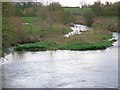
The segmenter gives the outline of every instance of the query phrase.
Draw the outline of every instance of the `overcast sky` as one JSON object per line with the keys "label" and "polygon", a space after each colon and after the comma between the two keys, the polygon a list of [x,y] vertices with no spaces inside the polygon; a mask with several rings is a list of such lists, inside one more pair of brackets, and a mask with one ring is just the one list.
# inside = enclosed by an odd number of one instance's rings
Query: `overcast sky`
{"label": "overcast sky", "polygon": [[[72,7],[79,6],[83,5],[84,3],[87,4],[92,4],[96,1],[99,1],[97,0],[13,0],[11,1],[18,2],[27,2],[31,1],[38,2],[42,2],[43,4],[47,4],[47,2],[58,2],[63,6],[68,6]],[[109,2],[113,2],[111,3],[118,1],[120,1],[120,0],[99,0],[103,3],[104,3],[108,1]]]}
{"label": "overcast sky", "polygon": [[[98,0],[36,0],[44,3],[51,2],[58,2],[63,6],[73,6],[71,7],[77,6],[81,6],[79,5],[84,4],[84,2],[87,4],[92,4],[96,1]],[[120,1],[118,0],[99,0],[103,3],[107,2],[105,1],[113,2]]]}

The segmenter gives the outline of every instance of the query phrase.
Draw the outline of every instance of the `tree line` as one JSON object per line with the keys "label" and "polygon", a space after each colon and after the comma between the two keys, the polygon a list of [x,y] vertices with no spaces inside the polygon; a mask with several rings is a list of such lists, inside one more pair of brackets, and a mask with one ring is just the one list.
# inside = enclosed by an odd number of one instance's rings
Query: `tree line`
{"label": "tree line", "polygon": [[[46,6],[39,2],[4,2],[2,4],[2,39],[3,49],[7,47],[13,46],[18,44],[22,42],[23,43],[29,42],[30,40],[31,35],[26,31],[23,29],[25,29],[25,25],[21,23],[24,23],[24,21],[22,17],[38,17],[40,18],[40,22],[44,22],[48,24],[50,27],[48,28],[52,28],[52,26],[54,23],[59,24],[64,24],[62,25],[70,24],[70,23],[75,21],[75,16],[73,15],[69,12],[64,10],[64,8],[58,3],[56,3],[54,2]],[[94,2],[94,4],[92,5],[85,5],[81,7],[84,8],[91,8],[90,10],[83,15],[87,23],[86,24],[90,26],[91,26],[94,21],[95,16],[96,17],[103,16],[118,16],[118,7],[120,3],[120,2],[117,2],[113,3],[107,2],[104,4],[98,1],[99,2]]]}
{"label": "tree line", "polygon": [[118,13],[119,15],[118,11],[119,13],[120,8],[119,10],[120,2],[116,2],[112,3],[111,2],[107,2],[104,4],[103,5],[100,1],[96,1],[96,3],[95,1],[93,5],[86,5],[86,4],[81,7],[84,8],[89,8],[91,9],[82,16],[84,16],[87,23],[87,25],[92,26],[93,23],[95,18],[98,17],[119,17]]}
{"label": "tree line", "polygon": [[3,2],[2,5],[2,36],[2,43],[3,49],[8,48],[6,47],[14,46],[20,43],[23,43],[30,42],[30,38],[33,37],[32,35],[25,30],[25,25],[23,23],[25,22],[22,17],[37,17],[41,18],[38,20],[43,23],[43,22],[47,23],[50,27],[48,28],[52,28],[52,25],[55,23],[61,24],[65,25],[72,22],[74,20],[70,12],[65,12],[61,5],[58,3],[52,3],[47,6],[46,6],[39,2],[35,3],[36,2]]}
{"label": "tree line", "polygon": [[92,8],[92,11],[98,16],[118,16],[118,5],[120,2],[110,3],[112,2],[107,2],[104,4],[102,4],[102,3],[98,1],[99,2],[94,2],[94,4],[88,7]]}

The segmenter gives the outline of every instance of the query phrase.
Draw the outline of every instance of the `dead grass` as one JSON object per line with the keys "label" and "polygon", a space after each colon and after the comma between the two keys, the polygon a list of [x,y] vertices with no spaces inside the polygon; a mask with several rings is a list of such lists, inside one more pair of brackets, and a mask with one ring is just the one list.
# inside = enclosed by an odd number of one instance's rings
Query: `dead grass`
{"label": "dead grass", "polygon": [[94,29],[98,29],[102,31],[104,33],[109,31],[116,32],[118,31],[119,33],[120,31],[118,27],[118,20],[113,18],[112,19],[108,18],[100,17],[98,19],[97,17],[94,21],[93,26]]}

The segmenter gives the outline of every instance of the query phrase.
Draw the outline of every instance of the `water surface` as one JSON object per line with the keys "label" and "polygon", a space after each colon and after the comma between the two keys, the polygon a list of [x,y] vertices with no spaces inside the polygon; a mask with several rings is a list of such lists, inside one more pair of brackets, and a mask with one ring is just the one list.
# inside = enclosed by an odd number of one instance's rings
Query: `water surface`
{"label": "water surface", "polygon": [[64,37],[69,37],[75,34],[81,34],[81,32],[89,30],[93,30],[91,28],[85,25],[78,24],[74,24],[72,25],[74,26],[69,28],[73,31],[68,33],[69,34],[64,35]]}
{"label": "water surface", "polygon": [[[3,65],[3,88],[117,88],[118,86],[118,42],[115,42],[113,46],[105,50],[89,51],[73,51],[65,50],[49,51],[29,52],[23,52],[19,53],[13,52],[6,56],[9,60],[4,62]],[[117,33],[114,33],[116,39],[118,38]]]}

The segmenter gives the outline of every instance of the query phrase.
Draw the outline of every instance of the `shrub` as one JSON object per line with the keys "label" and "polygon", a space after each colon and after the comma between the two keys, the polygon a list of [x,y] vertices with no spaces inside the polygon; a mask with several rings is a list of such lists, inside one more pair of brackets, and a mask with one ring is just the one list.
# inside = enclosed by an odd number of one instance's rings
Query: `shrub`
{"label": "shrub", "polygon": [[95,12],[89,11],[85,13],[84,16],[85,21],[86,25],[91,26],[92,26],[93,23],[96,15],[93,13]]}

